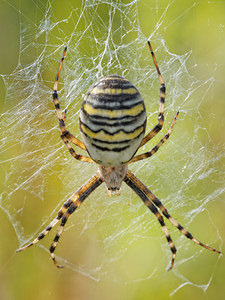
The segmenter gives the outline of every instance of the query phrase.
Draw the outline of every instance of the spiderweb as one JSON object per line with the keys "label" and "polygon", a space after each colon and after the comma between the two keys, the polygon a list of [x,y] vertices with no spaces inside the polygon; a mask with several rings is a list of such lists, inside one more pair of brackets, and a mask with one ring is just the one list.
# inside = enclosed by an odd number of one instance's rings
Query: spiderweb
{"label": "spiderweb", "polygon": [[[212,246],[218,247],[220,237],[209,209],[225,194],[224,175],[221,162],[224,157],[223,147],[218,147],[212,137],[211,130],[214,126],[216,117],[204,103],[212,103],[215,78],[211,76],[200,78],[193,75],[198,68],[190,51],[179,54],[173,53],[168,47],[165,33],[169,26],[194,10],[195,3],[191,3],[178,15],[167,21],[170,11],[178,1],[162,1],[160,5],[158,1],[96,1],[86,0],[76,5],[68,1],[64,4],[57,1],[36,2],[34,16],[8,2],[18,13],[20,18],[20,45],[17,67],[9,74],[1,76],[4,82],[5,100],[1,117],[1,155],[2,179],[1,207],[6,213],[15,230],[20,246],[32,240],[53,218],[65,200],[81,186],[97,170],[96,166],[75,161],[60,140],[56,114],[52,103],[51,92],[58,65],[64,46],[68,48],[59,83],[59,98],[62,109],[68,108],[66,124],[69,130],[80,139],[78,123],[79,109],[84,95],[90,86],[103,76],[116,73],[129,79],[139,90],[145,100],[148,116],[148,131],[157,123],[159,99],[159,81],[146,43],[147,39],[151,40],[159,66],[167,87],[164,130],[150,144],[143,147],[144,151],[150,150],[165,133],[178,109],[180,113],[174,132],[167,144],[152,158],[132,165],[131,169],[162,201],[172,215],[195,235],[195,231]],[[141,281],[155,276],[170,261],[170,250],[157,222],[142,203],[127,187],[123,184],[121,197],[108,198],[105,187],[101,186],[68,221],[61,242],[56,250],[59,259],[65,266],[96,280],[108,277],[118,281],[118,276],[126,282]],[[197,246],[193,247],[190,242],[167,223],[180,255],[176,262],[175,274],[181,279],[179,288],[186,284],[198,285],[193,278],[187,278],[180,268],[192,260],[197,261],[202,256],[203,249]],[[134,256],[145,256],[144,265],[149,259],[148,273],[143,273],[139,269],[129,275],[126,269],[131,260],[135,266]],[[213,258],[206,282],[198,286],[206,290],[213,275],[214,266],[217,258]],[[55,231],[37,245],[47,251]],[[157,246],[161,253],[156,264],[151,256]],[[197,218],[208,223],[208,231],[198,227]]]}

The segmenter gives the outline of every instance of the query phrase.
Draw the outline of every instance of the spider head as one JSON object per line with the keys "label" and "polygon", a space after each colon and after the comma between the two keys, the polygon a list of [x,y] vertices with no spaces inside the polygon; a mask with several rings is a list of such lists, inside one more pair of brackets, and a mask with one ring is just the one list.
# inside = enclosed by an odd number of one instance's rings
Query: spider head
{"label": "spider head", "polygon": [[120,193],[121,186],[122,182],[126,175],[128,168],[126,163],[125,165],[124,165],[117,167],[111,167],[99,165],[99,168],[100,174],[103,180],[106,184],[107,185],[108,195],[111,196],[114,194],[119,195]]}

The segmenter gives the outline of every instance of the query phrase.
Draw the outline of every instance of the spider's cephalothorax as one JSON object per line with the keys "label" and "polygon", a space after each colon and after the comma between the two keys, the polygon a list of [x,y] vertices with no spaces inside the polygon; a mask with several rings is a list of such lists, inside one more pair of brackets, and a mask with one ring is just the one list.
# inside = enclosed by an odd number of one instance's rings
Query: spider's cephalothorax
{"label": "spider's cephalothorax", "polygon": [[122,182],[126,176],[127,174],[128,168],[128,164],[126,164],[121,166],[115,167],[110,167],[99,165],[99,172],[101,177],[106,184],[107,186],[108,191],[108,195],[111,196],[113,191],[114,192],[118,195],[120,194],[120,190]]}
{"label": "spider's cephalothorax", "polygon": [[[104,78],[98,82],[90,89],[85,98],[80,113],[80,128],[84,143],[80,141],[65,128],[66,110],[63,117],[58,99],[58,81],[60,72],[67,48],[65,48],[58,70],[53,90],[53,100],[57,113],[62,139],[72,156],[76,159],[84,162],[97,163],[99,168],[98,172],[93,176],[72,195],[63,205],[55,218],[37,237],[34,241],[16,251],[20,251],[28,248],[39,241],[46,236],[49,231],[61,220],[61,222],[54,239],[49,250],[52,258],[57,267],[61,267],[56,261],[54,253],[59,239],[65,225],[69,217],[96,188],[104,182],[106,183],[108,190],[110,196],[113,191],[118,195],[123,181],[138,195],[151,212],[155,215],[161,226],[172,253],[172,260],[169,269],[172,269],[176,254],[176,249],[164,221],[162,214],[178,229],[188,238],[207,249],[219,253],[221,252],[202,243],[196,239],[175,220],[171,216],[157,197],[137,178],[131,172],[128,168],[128,164],[150,157],[164,144],[169,137],[178,115],[177,112],[168,131],[155,147],[145,153],[134,156],[138,149],[144,145],[150,140],[162,129],[164,118],[165,85],[157,64],[150,42],[148,42],[149,47],[158,75],[160,82],[160,104],[157,125],[144,137],[146,122],[146,115],[145,106],[140,94],[134,86],[127,80],[117,75],[111,75]],[[77,154],[71,145],[71,143],[88,152],[90,156],[86,156]]]}

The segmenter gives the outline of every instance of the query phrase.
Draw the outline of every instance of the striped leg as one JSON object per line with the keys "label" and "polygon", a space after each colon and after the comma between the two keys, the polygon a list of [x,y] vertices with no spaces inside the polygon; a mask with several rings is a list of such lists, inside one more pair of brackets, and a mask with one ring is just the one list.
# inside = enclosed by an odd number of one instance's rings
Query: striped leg
{"label": "striped leg", "polygon": [[177,228],[181,231],[181,233],[185,235],[188,238],[197,244],[209,250],[219,253],[221,253],[221,252],[211,247],[204,244],[192,236],[192,234],[185,229],[173,218],[170,215],[167,210],[163,205],[161,202],[148,188],[138,179],[129,171],[128,170],[127,176],[131,176],[136,186],[138,186],[141,191],[158,207],[159,207],[164,216]]}
{"label": "striped leg", "polygon": [[65,202],[59,211],[57,216],[32,242],[25,246],[16,250],[16,252],[19,252],[24,250],[28,248],[37,243],[46,236],[49,232],[58,222],[63,216],[71,205],[81,196],[85,194],[86,195],[88,196],[96,187],[95,186],[93,190],[92,184],[93,186],[95,183],[95,181],[99,181],[101,184],[101,180],[99,175],[95,175],[86,183],[74,194]]}
{"label": "striped leg", "polygon": [[164,216],[177,228],[188,238],[199,245],[209,250],[219,253],[221,253],[221,252],[211,247],[204,244],[193,237],[191,233],[184,229],[175,219],[171,217],[167,210],[163,205],[159,199],[144,185],[141,181],[136,178],[135,179],[136,184],[140,187],[140,188],[151,200],[157,207],[159,207]]}
{"label": "striped leg", "polygon": [[46,236],[49,232],[58,222],[62,217],[63,215],[71,204],[72,202],[70,197],[63,205],[59,211],[57,216],[53,220],[32,242],[25,246],[16,250],[16,252],[19,252],[24,250],[28,248],[37,243]]}
{"label": "striped leg", "polygon": [[57,224],[60,219],[59,215],[42,231],[42,232],[30,243],[21,248],[17,249],[16,252],[19,252],[24,250],[28,248],[37,243],[46,236],[51,229]]}
{"label": "striped leg", "polygon": [[132,158],[129,162],[130,163],[131,163],[144,159],[148,158],[157,152],[159,148],[163,145],[170,136],[174,125],[176,120],[179,113],[179,111],[178,111],[175,116],[171,125],[168,131],[155,147],[150,151],[136,156]]}
{"label": "striped leg", "polygon": [[78,190],[67,202],[68,202],[67,209],[63,211],[63,215],[61,217],[61,223],[58,229],[54,239],[49,250],[53,261],[58,268],[62,268],[62,266],[58,265],[58,264],[55,258],[54,252],[65,225],[69,217],[82,203],[103,181],[99,173],[96,174]]}
{"label": "striped leg", "polygon": [[53,89],[53,101],[56,109],[59,122],[59,126],[61,131],[61,137],[63,141],[74,158],[75,158],[82,161],[89,162],[95,162],[90,158],[82,155],[78,155],[69,143],[69,141],[84,150],[86,150],[85,145],[79,140],[75,137],[67,130],[66,131],[65,125],[66,111],[63,116],[60,106],[58,98],[58,91],[57,93],[58,86],[58,82],[61,69],[64,59],[67,48],[67,46],[64,50],[63,55],[61,59],[56,77]]}
{"label": "striped leg", "polygon": [[162,129],[164,121],[164,108],[165,96],[166,88],[161,74],[158,66],[156,60],[153,50],[149,41],[148,42],[149,48],[158,74],[161,86],[160,87],[160,102],[158,120],[158,124],[144,137],[140,146],[140,147],[147,143],[150,140]]}
{"label": "striped leg", "polygon": [[164,220],[162,216],[152,202],[151,198],[148,197],[144,192],[142,188],[142,184],[128,169],[127,175],[124,180],[127,185],[131,187],[134,191],[142,200],[146,206],[150,209],[152,213],[154,213],[158,220],[162,228],[164,234],[167,240],[171,250],[172,254],[172,258],[170,266],[168,270],[171,270],[173,267],[176,255],[176,249],[168,230],[164,222]]}

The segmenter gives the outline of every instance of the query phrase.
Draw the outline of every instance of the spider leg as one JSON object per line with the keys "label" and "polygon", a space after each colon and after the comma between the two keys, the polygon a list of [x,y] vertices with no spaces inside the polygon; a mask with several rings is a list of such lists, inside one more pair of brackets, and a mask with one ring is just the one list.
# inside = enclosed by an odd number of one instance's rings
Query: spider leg
{"label": "spider leg", "polygon": [[144,185],[141,181],[136,178],[136,184],[138,184],[141,189],[151,200],[161,211],[166,218],[178,229],[180,230],[182,234],[183,234],[197,244],[209,250],[219,253],[221,253],[221,252],[211,247],[204,244],[192,236],[192,234],[185,229],[184,229],[182,225],[181,225],[173,218],[171,216],[168,212],[167,210],[158,198]]}
{"label": "spider leg", "polygon": [[165,96],[166,88],[156,60],[153,50],[151,46],[150,41],[148,41],[149,48],[158,74],[160,82],[160,102],[158,118],[158,124],[144,137],[140,146],[140,147],[147,143],[150,140],[162,129],[164,122],[164,108]]}
{"label": "spider leg", "polygon": [[99,173],[95,175],[84,184],[76,193],[71,196],[67,203],[68,208],[67,209],[63,211],[63,215],[61,217],[61,223],[59,226],[56,234],[51,245],[50,249],[49,249],[51,257],[54,263],[58,268],[62,268],[63,266],[58,265],[58,264],[55,258],[54,252],[58,243],[60,237],[62,233],[64,227],[69,217],[82,203],[103,181]]}
{"label": "spider leg", "polygon": [[132,158],[129,162],[130,163],[131,163],[144,159],[148,158],[157,152],[159,148],[163,145],[170,136],[174,125],[176,121],[177,117],[179,113],[179,111],[178,111],[175,116],[170,127],[168,131],[164,136],[154,148],[152,148],[152,150],[142,154],[136,156]]}
{"label": "spider leg", "polygon": [[75,158],[82,161],[89,162],[95,162],[89,157],[84,156],[76,153],[69,143],[69,141],[71,142],[80,148],[84,150],[86,150],[86,148],[84,144],[70,133],[67,129],[66,131],[65,123],[66,115],[66,110],[64,113],[64,117],[63,115],[60,106],[58,98],[58,90],[57,92],[58,86],[58,82],[61,69],[64,59],[67,48],[67,46],[64,50],[62,58],[61,58],[59,66],[54,85],[53,90],[53,100],[56,110],[59,122],[59,126],[61,131],[61,137],[63,141],[74,158]]}
{"label": "spider leg", "polygon": [[[127,175],[127,176],[124,180],[142,199],[145,203],[148,206],[146,203],[148,203],[147,201],[151,201],[150,203],[154,203],[161,211],[166,218],[188,238],[192,240],[195,243],[209,250],[219,253],[221,253],[221,252],[211,247],[204,244],[192,236],[192,234],[185,229],[174,219],[171,217],[167,210],[163,205],[159,199],[146,187],[143,183],[128,170]],[[172,259],[172,261],[171,265],[169,269],[171,269],[173,265],[174,261],[174,259]],[[173,251],[172,248],[171,251]]]}
{"label": "spider leg", "polygon": [[70,197],[63,205],[59,211],[58,214],[44,230],[30,243],[21,248],[17,249],[16,252],[19,252],[24,250],[28,248],[37,243],[46,236],[49,232],[58,222],[62,217],[63,215],[71,204],[72,202]]}
{"label": "spider leg", "polygon": [[142,186],[145,186],[128,170],[127,174],[124,180],[127,185],[131,187],[134,191],[142,200],[146,206],[150,209],[152,213],[154,213],[162,228],[162,230],[168,242],[170,249],[172,253],[172,258],[170,266],[168,270],[171,270],[173,267],[176,255],[176,248],[172,240],[168,230],[164,222],[164,221],[163,217],[155,206],[152,202],[151,198],[146,195],[144,191]]}
{"label": "spider leg", "polygon": [[63,205],[59,211],[57,216],[56,217],[32,242],[25,246],[16,250],[16,252],[19,252],[24,250],[28,248],[37,243],[46,236],[49,232],[58,222],[64,215],[72,204],[77,203],[78,199],[81,202],[95,189],[102,183],[102,178],[101,180],[100,175],[96,174],[98,175],[93,176],[90,180],[79,188],[77,192],[72,195]]}
{"label": "spider leg", "polygon": [[64,112],[63,120],[65,124],[66,119],[67,109],[65,109]]}

